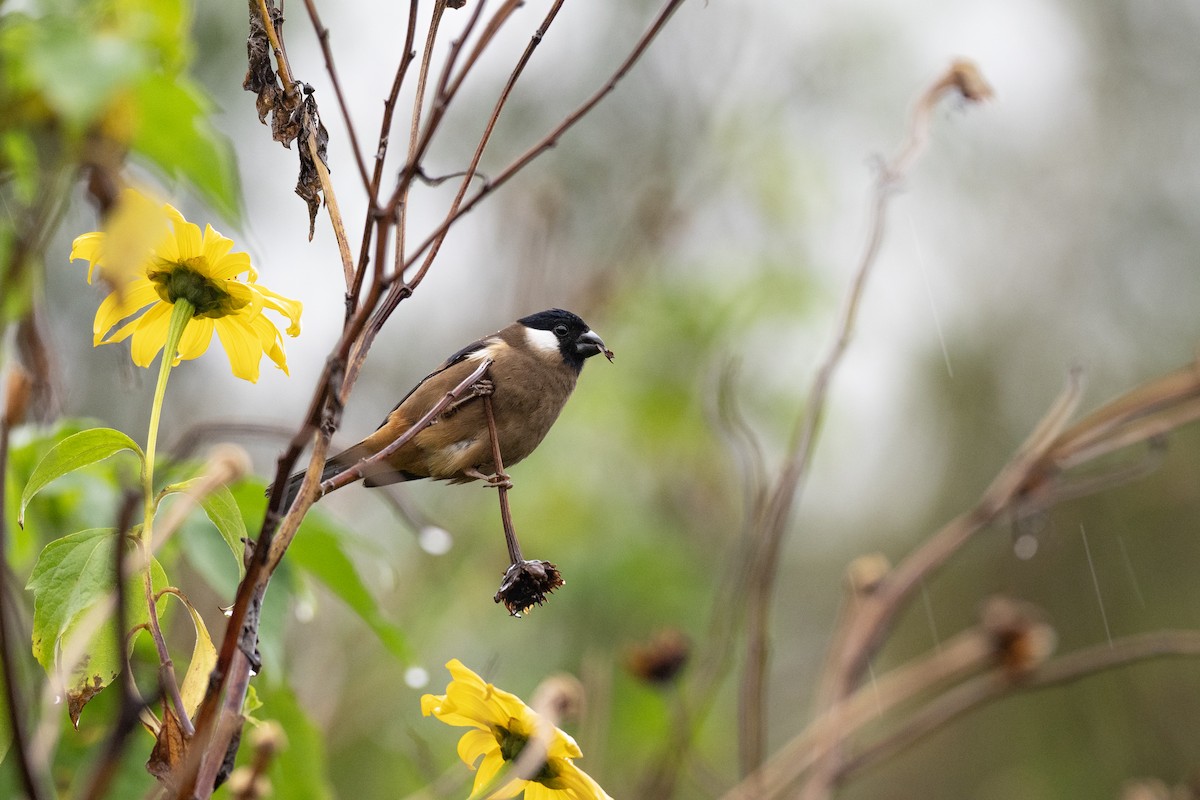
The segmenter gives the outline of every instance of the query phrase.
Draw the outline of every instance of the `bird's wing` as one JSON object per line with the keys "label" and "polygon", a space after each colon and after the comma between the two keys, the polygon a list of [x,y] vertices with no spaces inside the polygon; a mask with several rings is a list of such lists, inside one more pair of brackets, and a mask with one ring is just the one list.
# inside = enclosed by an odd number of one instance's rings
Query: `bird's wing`
{"label": "bird's wing", "polygon": [[472,355],[493,345],[500,341],[498,334],[492,334],[469,344],[450,356],[432,372],[419,381],[388,413],[376,429],[382,428],[388,421],[393,413],[421,387],[427,383],[430,379],[440,374],[449,368],[467,359]]}

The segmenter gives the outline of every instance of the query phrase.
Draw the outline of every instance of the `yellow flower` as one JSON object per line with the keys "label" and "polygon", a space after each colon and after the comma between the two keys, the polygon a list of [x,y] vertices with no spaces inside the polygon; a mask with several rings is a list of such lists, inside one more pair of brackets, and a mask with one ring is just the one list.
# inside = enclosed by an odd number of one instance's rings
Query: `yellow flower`
{"label": "yellow flower", "polygon": [[[93,283],[97,273],[118,288],[100,304],[94,323],[94,345],[120,342],[132,336],[131,355],[137,366],[148,367],[164,345],[173,304],[186,298],[195,309],[182,336],[174,362],[197,358],[208,349],[214,333],[220,338],[235,376],[256,383],[263,354],[287,374],[282,335],[275,323],[262,314],[268,309],[288,319],[287,335],[297,337],[302,304],[284,297],[257,283],[257,275],[246,252],[230,253],[234,243],[208,225],[203,232],[169,204],[156,207],[135,190],[126,189],[105,231],[83,234],[74,240],[70,258],[89,261],[88,282]],[[114,331],[119,323],[145,310],[138,316]]]}
{"label": "yellow flower", "polygon": [[[524,790],[526,800],[612,800],[592,778],[575,766],[572,760],[583,755],[572,737],[543,719],[516,696],[486,683],[455,658],[446,665],[452,676],[445,695],[424,695],[421,700],[422,713],[426,716],[432,715],[449,725],[474,728],[462,736],[458,744],[458,754],[466,764],[477,771],[471,798],[498,800],[515,797]],[[486,795],[481,794],[506,765],[516,759],[529,741],[535,738],[542,726],[547,728],[545,762],[531,779],[512,778]]]}

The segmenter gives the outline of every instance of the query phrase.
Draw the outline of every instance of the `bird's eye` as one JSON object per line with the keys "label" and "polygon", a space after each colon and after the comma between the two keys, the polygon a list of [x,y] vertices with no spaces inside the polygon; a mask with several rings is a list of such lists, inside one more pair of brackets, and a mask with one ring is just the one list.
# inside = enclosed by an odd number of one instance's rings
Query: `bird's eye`
{"label": "bird's eye", "polygon": [[562,324],[558,324],[553,328],[553,332],[557,337],[562,338],[566,336],[568,332],[568,327]]}

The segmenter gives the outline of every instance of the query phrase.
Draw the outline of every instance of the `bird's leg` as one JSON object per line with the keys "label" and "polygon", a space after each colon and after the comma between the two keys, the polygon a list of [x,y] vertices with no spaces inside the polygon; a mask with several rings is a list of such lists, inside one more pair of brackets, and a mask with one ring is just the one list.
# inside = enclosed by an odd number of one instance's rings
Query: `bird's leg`
{"label": "bird's leg", "polygon": [[473,468],[463,470],[463,474],[475,479],[484,481],[487,487],[508,490],[513,488],[513,483],[510,477],[502,471],[492,475],[487,475]]}
{"label": "bird's leg", "polygon": [[512,487],[512,481],[505,473],[498,439],[498,435],[490,395],[483,395],[483,401],[491,442],[496,471],[494,476],[484,476],[480,474],[491,485],[497,488],[506,542],[512,564],[522,563],[523,559],[511,517],[507,493]]}
{"label": "bird's leg", "polygon": [[508,501],[508,492],[512,487],[511,479],[505,474],[490,395],[483,395],[483,400],[497,473],[492,476],[476,475],[497,488],[502,520],[510,562],[494,599],[498,603],[503,603],[511,616],[520,617],[525,610],[545,602],[547,595],[562,586],[564,582],[556,566],[550,562],[524,559],[514,528]]}

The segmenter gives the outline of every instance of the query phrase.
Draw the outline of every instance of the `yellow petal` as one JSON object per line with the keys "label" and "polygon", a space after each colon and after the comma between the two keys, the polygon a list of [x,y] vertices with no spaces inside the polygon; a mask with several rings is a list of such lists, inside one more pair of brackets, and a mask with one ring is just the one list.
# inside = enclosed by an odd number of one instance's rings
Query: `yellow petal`
{"label": "yellow petal", "polygon": [[458,754],[465,764],[473,768],[478,760],[492,752],[499,753],[499,745],[495,737],[489,731],[475,729],[466,732],[460,739],[457,746]]}
{"label": "yellow petal", "polygon": [[148,305],[160,300],[153,283],[144,277],[130,282],[123,293],[112,292],[102,301],[95,316],[93,328],[94,345],[100,344],[104,334],[121,321]]}
{"label": "yellow petal", "polygon": [[421,697],[421,708],[423,716],[429,716],[438,712],[446,699],[444,695],[440,696],[430,694],[426,694]]}
{"label": "yellow petal", "polygon": [[188,360],[196,358],[203,354],[209,348],[214,330],[214,320],[206,318],[192,318],[186,327],[181,338],[178,349],[178,357],[182,360]]}
{"label": "yellow petal", "polygon": [[[207,272],[212,279],[233,279],[237,276],[245,274],[248,281],[253,282],[257,280],[257,272],[253,267],[249,255],[244,252],[236,252],[223,255],[216,259],[208,260]],[[226,240],[232,246],[232,240]]]}
{"label": "yellow petal", "polygon": [[472,791],[471,798],[478,798],[485,797],[489,800],[500,800],[517,796],[527,785],[528,781],[516,779],[507,781],[504,785],[485,795],[484,791],[500,772],[505,763],[498,750],[494,754],[487,755],[478,767]]}
{"label": "yellow petal", "polygon": [[226,277],[216,275],[211,269],[229,253],[234,244],[233,240],[219,234],[209,223],[205,228],[202,243],[202,253],[207,264],[209,277]]}
{"label": "yellow petal", "polygon": [[263,307],[283,314],[290,321],[286,333],[291,337],[297,337],[300,332],[300,318],[303,307],[300,301],[290,299],[274,292],[259,284],[255,284],[255,288],[263,298]]}
{"label": "yellow petal", "polygon": [[200,230],[196,224],[188,222],[181,217],[174,222],[175,235],[172,240],[177,250],[176,257],[168,259],[180,263],[188,262],[200,257],[203,252],[202,238]]}
{"label": "yellow petal", "polygon": [[550,758],[559,758],[564,759],[577,758],[582,756],[582,752],[575,741],[571,736],[560,729],[555,728],[554,735],[547,749],[547,756]]}
{"label": "yellow petal", "polygon": [[86,259],[89,263],[87,281],[90,285],[94,278],[94,271],[100,260],[105,238],[105,234],[101,232],[90,232],[79,236],[73,241],[69,260]]}
{"label": "yellow petal", "polygon": [[168,219],[163,213],[160,204],[134,189],[126,189],[121,193],[118,203],[106,221],[105,228],[106,237],[103,243],[101,267],[104,278],[118,288],[146,272],[146,268],[156,246],[169,234]]}
{"label": "yellow petal", "polygon": [[259,376],[261,359],[263,352],[258,335],[245,321],[243,317],[235,315],[215,319],[215,328],[224,349],[229,359],[234,376],[256,384]]}
{"label": "yellow petal", "polygon": [[282,337],[278,330],[272,322],[260,314],[251,320],[251,325],[258,333],[262,349],[275,365],[286,375],[290,375],[282,345]]}
{"label": "yellow petal", "polygon": [[[544,797],[563,796],[580,800],[612,800],[609,796],[597,782],[571,762],[555,760],[552,764],[552,770],[556,776],[551,782],[553,787],[541,787],[550,794],[540,795]],[[539,795],[532,795],[527,791],[526,800],[530,800]]]}
{"label": "yellow petal", "polygon": [[562,800],[567,794],[558,790],[551,789],[537,782],[530,782],[525,791],[524,800]]}
{"label": "yellow petal", "polygon": [[135,364],[142,367],[149,367],[155,356],[164,346],[173,305],[163,302],[154,304],[139,320],[132,337],[131,355]]}
{"label": "yellow petal", "polygon": [[145,315],[134,319],[107,337],[102,342],[98,342],[96,346],[103,344],[118,343],[123,341],[136,331]]}

